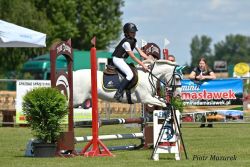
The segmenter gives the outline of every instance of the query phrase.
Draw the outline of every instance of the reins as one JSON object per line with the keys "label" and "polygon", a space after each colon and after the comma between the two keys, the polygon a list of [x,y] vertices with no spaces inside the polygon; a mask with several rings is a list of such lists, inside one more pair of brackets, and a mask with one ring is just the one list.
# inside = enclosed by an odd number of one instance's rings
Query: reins
{"label": "reins", "polygon": [[155,82],[153,80],[154,78],[166,87],[168,86],[166,85],[170,85],[168,87],[172,89],[173,90],[175,90],[178,86],[175,85],[175,82],[176,76],[180,76],[178,77],[182,78],[181,74],[180,74],[174,71],[176,71],[176,67],[178,66],[175,66],[171,77],[167,82],[165,82],[160,79],[152,73],[153,70],[155,66],[155,61],[154,63],[151,67],[151,71],[148,71],[149,73],[148,79],[151,86],[152,92],[156,92],[154,94],[155,97],[157,90],[157,85],[153,83]]}

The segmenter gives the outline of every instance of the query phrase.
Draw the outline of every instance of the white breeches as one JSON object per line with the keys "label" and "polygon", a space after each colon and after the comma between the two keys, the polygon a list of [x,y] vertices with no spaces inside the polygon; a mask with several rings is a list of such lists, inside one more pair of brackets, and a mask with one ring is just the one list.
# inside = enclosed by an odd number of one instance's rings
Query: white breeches
{"label": "white breeches", "polygon": [[131,81],[133,77],[133,73],[129,66],[125,61],[123,58],[113,57],[113,61],[114,65],[118,68],[126,75],[126,79],[130,81],[130,79]]}

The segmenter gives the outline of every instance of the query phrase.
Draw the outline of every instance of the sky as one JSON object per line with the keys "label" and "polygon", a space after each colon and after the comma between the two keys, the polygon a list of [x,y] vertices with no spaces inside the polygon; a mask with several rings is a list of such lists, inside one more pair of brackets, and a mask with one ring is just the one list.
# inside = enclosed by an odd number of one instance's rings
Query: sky
{"label": "sky", "polygon": [[167,47],[169,54],[173,54],[176,58],[178,64],[182,65],[186,63],[190,64],[191,61],[190,46],[192,38],[196,35],[200,36],[205,35],[212,38],[212,43],[211,48],[214,49],[213,45],[221,41],[225,41],[225,36],[232,34],[239,34],[247,36],[250,36],[250,0],[125,0],[124,7],[120,8],[123,13],[122,19],[123,25],[127,22],[132,22],[136,24],[138,29],[136,37],[138,41],[138,45],[141,46],[141,41],[142,39],[148,42],[155,42],[162,50],[164,47],[164,38],[168,39],[170,43]]}

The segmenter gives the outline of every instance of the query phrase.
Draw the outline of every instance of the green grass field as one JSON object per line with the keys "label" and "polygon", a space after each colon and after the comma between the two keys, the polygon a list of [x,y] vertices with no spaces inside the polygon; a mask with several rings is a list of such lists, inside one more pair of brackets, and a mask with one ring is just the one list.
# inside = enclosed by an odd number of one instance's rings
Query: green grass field
{"label": "green grass field", "polygon": [[[0,128],[0,166],[7,167],[70,167],[95,167],[102,166],[100,167],[144,166],[142,167],[149,166],[151,167],[156,166],[220,166],[250,166],[250,129],[249,124],[219,125],[215,125],[214,128],[197,128],[200,126],[196,124],[183,125],[182,130],[184,140],[189,158],[189,160],[185,160],[184,153],[182,153],[182,160],[178,161],[174,160],[174,154],[160,154],[160,161],[153,161],[149,158],[152,152],[152,149],[127,151],[113,151],[114,157],[100,157],[88,158],[80,156],[72,158],[38,158],[24,157],[24,154],[27,141],[33,136],[28,128],[23,128],[19,127],[13,128]],[[125,128],[124,125],[114,125],[101,127],[100,134],[109,134],[122,133],[139,132],[139,128]],[[138,144],[139,140],[115,140],[103,142],[108,146],[113,145]],[[231,161],[221,161],[209,160],[211,155],[222,156],[236,156],[238,159]],[[75,131],[76,136],[91,135],[91,129],[76,128]],[[195,160],[194,156],[208,156],[208,160]],[[82,148],[87,144],[85,143],[75,145],[78,150]]]}

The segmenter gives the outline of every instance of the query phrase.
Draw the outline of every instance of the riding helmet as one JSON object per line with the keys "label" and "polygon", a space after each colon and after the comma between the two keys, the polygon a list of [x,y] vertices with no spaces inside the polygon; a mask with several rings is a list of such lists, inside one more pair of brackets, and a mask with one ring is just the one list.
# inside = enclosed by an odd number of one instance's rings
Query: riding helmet
{"label": "riding helmet", "polygon": [[127,23],[123,26],[123,30],[125,34],[129,33],[130,32],[134,32],[138,31],[138,30],[135,24],[133,23]]}

